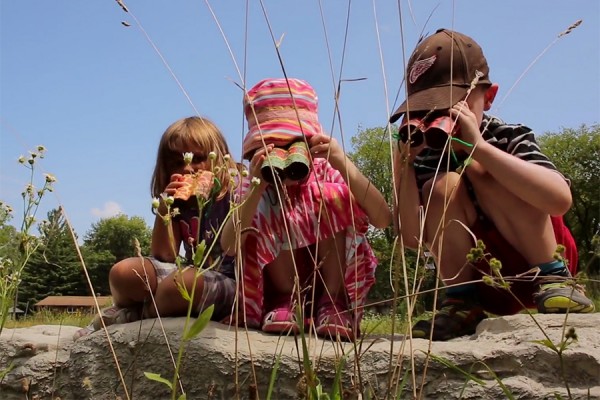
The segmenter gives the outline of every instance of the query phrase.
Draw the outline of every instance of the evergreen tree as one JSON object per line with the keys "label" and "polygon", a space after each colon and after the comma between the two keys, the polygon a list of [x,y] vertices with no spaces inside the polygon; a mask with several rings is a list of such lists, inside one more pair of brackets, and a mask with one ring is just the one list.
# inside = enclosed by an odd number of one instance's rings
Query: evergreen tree
{"label": "evergreen tree", "polygon": [[32,256],[23,271],[22,281],[18,291],[18,301],[19,307],[30,309],[37,302],[48,296],[54,295],[83,295],[87,294],[86,286],[81,278],[81,264],[77,254],[74,242],[61,211],[56,209],[48,213],[47,223],[40,225],[39,232],[44,244]]}

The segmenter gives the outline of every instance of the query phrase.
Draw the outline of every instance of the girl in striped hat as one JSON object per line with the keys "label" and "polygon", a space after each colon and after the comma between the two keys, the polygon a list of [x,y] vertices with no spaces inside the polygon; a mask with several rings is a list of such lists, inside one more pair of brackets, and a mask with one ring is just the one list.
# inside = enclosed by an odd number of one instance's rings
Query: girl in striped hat
{"label": "girl in striped hat", "polygon": [[377,261],[365,235],[370,224],[380,229],[390,225],[391,213],[383,196],[346,156],[336,140],[323,133],[317,114],[317,95],[307,82],[297,79],[265,79],[249,90],[244,102],[245,114],[250,127],[243,144],[244,158],[250,161],[250,176],[240,185],[242,205],[225,226],[221,239],[222,246],[231,256],[240,245],[243,261],[243,275],[237,323],[272,333],[297,333],[312,321],[319,336],[354,340],[357,336],[367,294],[373,283]]}

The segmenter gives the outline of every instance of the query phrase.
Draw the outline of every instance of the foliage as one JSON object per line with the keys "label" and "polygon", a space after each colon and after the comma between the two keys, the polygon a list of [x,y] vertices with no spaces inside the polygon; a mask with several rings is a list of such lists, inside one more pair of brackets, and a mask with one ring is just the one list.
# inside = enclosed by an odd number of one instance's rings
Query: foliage
{"label": "foliage", "polygon": [[129,257],[133,257],[138,256],[134,239],[138,240],[141,248],[142,254],[149,254],[151,235],[151,231],[142,217],[137,216],[129,217],[123,214],[120,214],[114,217],[101,219],[99,222],[92,224],[91,230],[87,232],[84,239],[84,246],[89,250],[96,252],[107,250],[114,256],[114,263]]}
{"label": "foliage", "polygon": [[[87,289],[89,291],[93,290],[96,295],[106,295],[110,294],[109,275],[110,269],[115,263],[115,257],[109,250],[99,249],[91,249],[88,247],[82,246],[81,251],[86,264],[87,271],[91,282],[92,287]],[[86,279],[85,278],[82,272],[82,279]],[[88,285],[86,281],[86,288]]]}
{"label": "foliage", "polygon": [[92,312],[79,311],[73,312],[59,312],[48,309],[44,309],[40,311],[15,320],[8,320],[5,326],[10,329],[19,328],[23,328],[41,325],[58,325],[83,327],[87,326],[94,315]]}
{"label": "foliage", "polygon": [[48,296],[61,295],[87,295],[87,285],[82,278],[80,263],[71,234],[62,213],[58,208],[49,212],[47,216],[48,223],[40,226],[39,233],[43,243],[35,254],[31,257],[29,262],[23,270],[22,281],[18,291],[18,306],[27,312],[34,304]]}
{"label": "foliage", "polygon": [[590,276],[600,276],[600,259],[596,258],[592,266],[590,262],[594,254],[593,237],[597,234],[600,226],[600,124],[590,126],[583,125],[576,129],[565,128],[557,133],[550,133],[543,135],[538,138],[542,151],[553,161],[556,166],[571,182],[571,188],[573,200],[572,208],[565,216],[565,221],[572,231],[574,237],[579,248],[580,266]]}
{"label": "foliage", "polygon": [[0,257],[4,259],[9,259],[13,260],[17,259],[19,253],[18,248],[18,234],[17,230],[14,226],[9,224],[13,217],[12,214],[12,208],[4,203],[0,202]]}
{"label": "foliage", "polygon": [[[348,156],[356,166],[384,196],[388,204],[392,204],[393,190],[390,147],[388,139],[389,135],[384,127],[380,127],[368,128],[358,132],[351,140],[354,151],[348,152]],[[380,264],[376,272],[376,283],[371,290],[370,297],[377,300],[388,299],[392,296],[389,275],[394,236],[393,228],[389,227],[383,230],[369,229],[367,237]]]}
{"label": "foliage", "polygon": [[[414,282],[415,267],[417,263],[416,254],[412,250],[401,248],[396,250],[396,260],[392,263],[395,235],[392,226],[382,230],[371,228],[367,233],[367,237],[379,262],[376,272],[376,282],[369,294],[370,299],[376,301],[388,300],[387,305],[391,307],[392,303],[388,301],[395,295],[400,296],[405,295],[405,288],[402,270],[402,263],[398,256],[403,252],[406,262],[409,286]],[[388,130],[384,127],[362,129],[351,139],[354,151],[348,153],[348,156],[357,167],[383,195],[389,205],[393,205],[393,181],[391,147]],[[425,284],[421,284],[420,291],[430,287],[434,284],[431,274],[427,274],[423,267],[423,262],[419,262],[419,278],[425,279]],[[406,302],[398,302],[395,309],[406,311]],[[418,301],[430,303],[429,296],[421,296]],[[392,291],[392,285],[396,289]]]}
{"label": "foliage", "polygon": [[109,273],[112,266],[125,258],[138,256],[135,241],[139,240],[141,254],[146,255],[150,253],[151,231],[142,217],[135,216],[131,217],[121,214],[114,217],[102,219],[98,222],[93,224],[89,231],[85,234],[84,244],[81,249],[95,293],[105,295],[110,294],[109,279]]}
{"label": "foliage", "polygon": [[[21,275],[30,258],[42,243],[41,239],[30,233],[37,224],[36,215],[42,199],[46,193],[52,191],[55,177],[49,174],[44,174],[44,183],[41,189],[37,190],[34,185],[35,177],[35,166],[38,160],[44,157],[45,150],[44,146],[38,146],[35,151],[29,153],[29,157],[20,156],[18,162],[29,170],[29,180],[22,193],[23,203],[23,213],[20,230],[14,232],[9,229],[3,229],[3,233],[15,233],[13,237],[3,236],[7,239],[7,243],[0,243],[0,334],[8,317],[8,311],[15,302],[15,295],[22,279]],[[1,214],[1,221],[3,225],[11,219],[12,207],[0,202]],[[39,226],[43,226],[45,222],[41,222]]]}

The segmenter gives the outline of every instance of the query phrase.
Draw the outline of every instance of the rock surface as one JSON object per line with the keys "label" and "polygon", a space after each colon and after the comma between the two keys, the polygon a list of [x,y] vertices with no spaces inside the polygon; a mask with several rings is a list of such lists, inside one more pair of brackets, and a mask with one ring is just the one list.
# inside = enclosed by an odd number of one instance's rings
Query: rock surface
{"label": "rock surface", "polygon": [[[568,399],[567,385],[573,399],[600,399],[600,313],[586,315],[569,315],[565,324],[565,315],[535,315],[538,326],[529,315],[520,315],[484,320],[479,326],[475,335],[446,342],[430,342],[420,339],[404,340],[402,336],[366,338],[356,346],[307,338],[309,357],[325,392],[331,394],[336,366],[343,355],[345,362],[343,386],[348,398],[384,398],[398,387],[403,388],[401,398],[446,399],[495,399],[508,397],[528,399],[555,399],[555,392]],[[162,319],[164,333],[157,319],[109,327],[108,331],[118,364],[115,360],[105,332],[97,332],[74,343],[71,336],[78,328],[65,326],[39,326],[17,329],[4,329],[0,338],[0,371],[12,366],[0,383],[0,399],[170,399],[170,392],[166,385],[146,379],[144,372],[157,373],[171,382],[174,372],[173,362],[166,345],[167,339],[176,360],[185,318]],[[200,335],[186,343],[180,375],[188,399],[266,398],[272,371],[278,365],[271,399],[296,399],[305,381],[302,371],[302,342],[293,338],[280,338],[253,331],[239,331],[217,323],[210,323]],[[568,328],[574,328],[579,341],[570,344],[562,353],[563,370],[557,353],[534,341],[546,339],[540,327],[558,347]],[[364,397],[369,390],[377,396]],[[466,373],[478,380],[468,380]],[[252,396],[256,387],[259,396]]]}

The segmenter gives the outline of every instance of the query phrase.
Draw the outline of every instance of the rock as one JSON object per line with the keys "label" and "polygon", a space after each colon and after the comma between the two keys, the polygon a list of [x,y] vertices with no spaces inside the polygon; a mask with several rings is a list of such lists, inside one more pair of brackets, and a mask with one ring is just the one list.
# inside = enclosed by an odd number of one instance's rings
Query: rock
{"label": "rock", "polygon": [[[381,399],[403,387],[402,399],[416,397],[430,399],[488,399],[507,398],[505,390],[515,398],[538,399],[554,399],[556,393],[568,399],[567,385],[573,399],[600,398],[600,313],[585,315],[535,315],[535,321],[528,315],[517,315],[485,320],[479,324],[476,334],[444,342],[429,342],[423,339],[403,340],[403,336],[387,337],[367,337],[355,345],[306,338],[309,358],[325,392],[331,393],[337,364],[344,358],[343,389],[349,399],[365,398],[368,391]],[[162,320],[164,333],[157,319],[108,327],[115,360],[104,330],[73,342],[71,338],[77,327],[43,326],[18,329],[4,329],[0,338],[0,366],[14,365],[0,384],[0,399],[154,399],[171,398],[167,385],[147,379],[143,372],[156,373],[171,382],[185,318],[166,318]],[[266,398],[271,376],[277,366],[271,399],[299,399],[298,390],[306,385],[306,376],[303,372],[302,342],[300,338],[280,338],[254,331],[239,330],[211,322],[198,336],[185,344],[180,375],[188,399]],[[558,354],[545,345],[533,342],[549,339],[558,347],[569,328],[574,328],[579,341],[571,343],[562,352],[563,370]],[[167,339],[173,353],[173,358],[168,354]]]}

